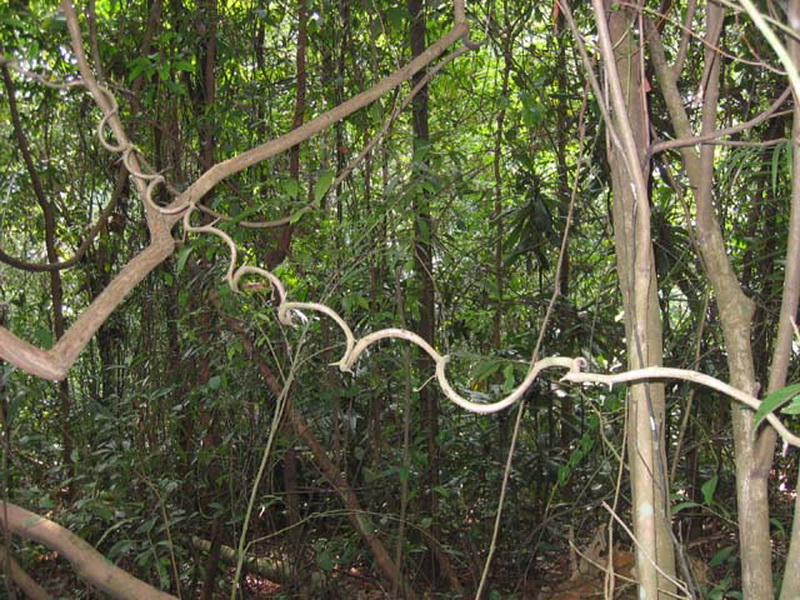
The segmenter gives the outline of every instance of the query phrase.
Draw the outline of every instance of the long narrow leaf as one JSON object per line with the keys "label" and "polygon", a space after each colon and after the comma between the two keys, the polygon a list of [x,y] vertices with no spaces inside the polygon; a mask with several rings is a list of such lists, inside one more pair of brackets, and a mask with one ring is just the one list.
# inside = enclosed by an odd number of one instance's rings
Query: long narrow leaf
{"label": "long narrow leaf", "polygon": [[778,408],[796,396],[800,394],[800,383],[790,385],[780,389],[764,398],[756,413],[752,428],[753,433],[767,416],[773,412]]}

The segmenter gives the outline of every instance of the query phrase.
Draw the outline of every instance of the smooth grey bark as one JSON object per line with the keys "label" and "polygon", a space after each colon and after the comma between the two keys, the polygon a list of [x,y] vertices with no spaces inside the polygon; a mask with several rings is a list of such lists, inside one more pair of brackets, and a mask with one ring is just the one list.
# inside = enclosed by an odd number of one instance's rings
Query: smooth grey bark
{"label": "smooth grey bark", "polygon": [[[650,213],[646,182],[649,174],[646,167],[641,167],[649,139],[646,98],[642,77],[643,49],[637,42],[634,26],[638,11],[633,9],[608,11],[608,30],[615,69],[610,68],[610,49],[602,49],[611,97],[612,122],[608,124],[608,153],[612,176],[613,201],[612,216],[614,225],[617,271],[623,302],[629,367],[633,369],[662,365],[662,333],[657,292],[657,283],[650,232]],[[674,597],[675,586],[670,579],[675,573],[674,553],[670,531],[664,431],[665,404],[663,383],[644,382],[629,388],[628,448],[633,505],[633,521],[637,542],[637,574],[639,581],[639,597],[649,599]],[[606,18],[596,9],[595,13],[602,45],[603,36],[601,19]]]}
{"label": "smooth grey bark", "polygon": [[[745,295],[728,257],[727,250],[713,202],[714,166],[715,146],[706,144],[701,146],[700,152],[689,146],[681,148],[681,155],[696,203],[696,243],[705,273],[712,285],[722,327],[731,385],[753,396],[758,393],[759,385],[756,379],[750,338],[754,306],[753,301]],[[732,415],[737,485],[737,500],[741,550],[742,593],[749,600],[773,600],[773,592],[767,485],[768,472],[758,460],[757,445],[751,438],[753,411],[738,404],[732,404]],[[706,9],[705,57],[701,136],[716,131],[720,87],[721,59],[717,51],[722,34],[725,11],[719,4],[708,2]],[[648,29],[652,58],[661,91],[676,134],[679,138],[689,138],[693,136],[686,110],[677,87],[677,75],[666,62],[657,32],[651,25]]]}

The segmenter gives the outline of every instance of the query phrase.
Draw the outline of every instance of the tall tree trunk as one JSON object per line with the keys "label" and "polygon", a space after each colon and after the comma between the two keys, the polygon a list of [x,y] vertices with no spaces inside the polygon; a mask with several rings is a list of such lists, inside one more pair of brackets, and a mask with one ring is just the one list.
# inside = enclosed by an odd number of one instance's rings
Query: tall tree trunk
{"label": "tall tree trunk", "polygon": [[[557,129],[556,140],[557,146],[555,150],[558,179],[558,220],[566,231],[570,200],[569,169],[567,162],[568,148],[571,141],[567,125],[570,120],[570,98],[571,90],[567,68],[558,68],[556,80],[558,92],[556,104],[557,121],[561,126]],[[569,448],[574,438],[574,430],[569,420],[574,413],[574,403],[572,394],[565,394],[560,401],[560,446],[562,450]],[[570,263],[569,243],[563,247],[562,265],[559,279],[556,283],[559,295],[566,300],[569,295]],[[567,45],[565,36],[561,35],[556,38],[555,42],[558,46],[558,64],[567,65]],[[576,348],[570,348],[569,354],[577,355],[580,351],[576,343]]]}
{"label": "tall tree trunk", "polygon": [[[298,491],[298,457],[294,448],[289,448],[283,456],[284,466],[283,470],[287,509],[290,527],[289,535],[292,543],[292,549],[295,554],[294,564],[299,566],[302,552],[301,544],[302,538],[300,502]],[[307,0],[298,0],[297,10],[298,28],[296,55],[296,87],[294,113],[292,129],[296,129],[303,124],[306,105],[306,88],[307,16]],[[296,145],[289,149],[289,176],[300,184],[300,145]],[[293,233],[293,226],[290,222],[281,229],[278,247],[283,257],[288,253]],[[286,399],[288,411],[294,410],[294,390],[290,389]],[[268,268],[273,269],[277,264],[270,264]],[[273,260],[279,258],[274,255]]]}
{"label": "tall tree trunk", "polygon": [[491,219],[496,223],[496,233],[494,264],[494,273],[496,289],[496,298],[493,317],[492,336],[492,345],[495,352],[500,351],[502,344],[502,317],[504,310],[503,302],[504,284],[503,253],[504,225],[502,217],[503,207],[502,145],[506,112],[506,104],[505,99],[508,93],[510,73],[513,66],[511,51],[507,48],[503,48],[504,66],[501,78],[501,86],[500,97],[503,103],[497,113],[494,146],[493,168],[494,182],[494,206]]}
{"label": "tall tree trunk", "polygon": [[[459,590],[460,584],[446,554],[440,545],[441,529],[438,523],[438,496],[436,490],[440,486],[439,425],[439,413],[438,398],[433,385],[424,385],[420,391],[420,402],[424,434],[427,442],[428,465],[424,481],[424,500],[427,512],[432,521],[429,544],[434,560],[431,564],[432,576],[436,581],[440,569],[454,589]],[[421,186],[417,186],[413,196],[414,232],[414,258],[419,297],[420,316],[416,332],[430,344],[434,345],[435,325],[435,290],[433,270],[433,225],[429,195]],[[428,114],[428,89],[426,85],[412,100],[413,160],[417,165],[414,170],[415,179],[426,177],[427,169],[419,167],[424,161],[430,145]],[[411,23],[410,32],[410,45],[413,59],[422,54],[426,47],[426,21],[424,0],[408,0],[407,6]],[[421,352],[417,364],[420,378],[424,380],[434,372],[435,366],[428,353]],[[417,85],[425,74],[423,69],[412,77],[412,85]]]}
{"label": "tall tree trunk", "polygon": [[[217,0],[198,0],[193,26],[198,39],[197,60],[199,67],[197,87],[193,98],[195,113],[198,117],[200,154],[199,159],[200,172],[204,172],[214,166],[216,149],[216,84],[218,9]],[[207,482],[198,484],[205,489],[208,503],[217,502],[222,492],[220,466],[215,457],[220,438],[217,421],[214,414],[214,403],[207,399],[202,400],[198,408],[200,429],[203,433],[202,444],[212,459],[205,471]],[[203,600],[210,599],[214,592],[219,571],[219,555],[224,533],[222,525],[223,515],[218,513],[212,524],[211,548],[205,562],[202,595]],[[210,378],[210,356],[196,355],[195,359],[196,387],[206,386]],[[200,311],[198,326],[207,348],[211,346],[211,334],[214,326],[207,312]],[[205,201],[210,202],[213,196],[208,194]]]}
{"label": "tall tree trunk", "polygon": [[[413,197],[414,233],[414,260],[419,301],[419,321],[416,328],[420,336],[433,345],[435,330],[435,312],[433,266],[432,222],[429,196],[421,186],[417,186]],[[439,485],[438,414],[438,400],[433,386],[427,385],[420,390],[420,402],[423,428],[427,445],[428,465],[424,480],[425,511],[433,521],[431,533],[438,541],[440,532],[436,522],[438,510],[438,498],[435,490]],[[428,91],[426,86],[412,101],[413,148],[414,178],[426,178],[426,170],[420,166],[429,150]],[[407,6],[410,20],[410,47],[414,59],[425,50],[426,24],[424,0],[408,0]],[[434,372],[434,363],[426,353],[421,353],[417,363],[421,381]],[[424,76],[424,72],[419,72],[412,78],[412,84],[416,86]]]}
{"label": "tall tree trunk", "polygon": [[[800,297],[800,113],[798,91],[795,89],[793,118],[792,141],[793,152],[792,156],[791,207],[785,277],[777,338],[776,338],[774,355],[770,370],[769,393],[776,391],[785,385],[790,357],[792,352],[793,326],[792,319],[796,316]],[[797,567],[800,562],[800,496],[796,496],[794,517],[780,600],[789,600],[800,597],[800,571]],[[787,13],[789,24],[795,32],[800,32],[800,0],[790,0]],[[796,65],[800,65],[800,43],[789,37],[787,43],[791,58]]]}
{"label": "tall tree trunk", "polygon": [[[643,55],[636,33],[637,9],[612,10],[608,17],[609,44],[602,45],[605,14],[599,11],[612,3],[595,0],[601,44],[611,98],[612,122],[608,124],[608,155],[612,173],[613,203],[612,211],[614,224],[617,270],[623,300],[629,368],[633,369],[662,365],[662,335],[657,290],[657,283],[650,232],[650,211],[647,187],[648,165],[641,169],[643,154],[648,142],[648,119],[643,77]],[[630,386],[628,446],[633,503],[634,528],[637,538],[637,570],[640,583],[640,598],[671,598],[676,588],[662,573],[673,577],[675,568],[669,518],[664,427],[665,406],[664,387],[662,383],[645,383]]]}
{"label": "tall tree trunk", "polygon": [[[730,262],[713,203],[714,145],[702,145],[699,155],[692,147],[682,148],[681,154],[697,204],[696,240],[705,273],[713,287],[724,339],[731,385],[753,396],[758,393],[751,343],[751,332],[754,304],[744,293]],[[747,600],[773,600],[768,492],[767,488],[769,468],[759,457],[758,448],[771,457],[774,435],[768,427],[755,444],[751,438],[753,411],[734,402],[732,412],[737,488],[737,501],[741,551],[742,591]],[[724,9],[713,1],[707,4],[703,102],[701,135],[716,131],[721,67],[718,51],[724,20]],[[657,31],[649,25],[651,54],[662,92],[677,138],[693,136],[677,85],[676,74],[666,62]]]}

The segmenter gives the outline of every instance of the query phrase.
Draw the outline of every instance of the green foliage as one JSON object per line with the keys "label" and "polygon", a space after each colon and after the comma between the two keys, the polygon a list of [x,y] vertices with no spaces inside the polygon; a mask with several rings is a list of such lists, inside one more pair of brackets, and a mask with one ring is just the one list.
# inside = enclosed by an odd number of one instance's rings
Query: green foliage
{"label": "green foliage", "polygon": [[[341,357],[344,339],[329,317],[301,309],[292,329],[277,322],[272,291],[252,278],[242,282],[245,294],[233,294],[224,283],[229,248],[214,236],[184,236],[178,224],[172,234],[182,242],[174,257],[145,279],[107,322],[70,373],[68,409],[58,387],[1,366],[0,391],[10,444],[7,490],[10,499],[58,519],[127,570],[172,590],[172,557],[179,566],[185,598],[196,590],[202,558],[191,547],[192,536],[208,537],[218,521],[223,543],[236,547],[252,489],[258,490],[248,536],[253,552],[280,554],[323,571],[334,582],[353,568],[374,577],[374,558],[350,525],[335,486],[322,475],[316,449],[291,434],[262,366],[291,391],[287,398],[365,510],[364,518],[387,548],[403,548],[403,573],[427,586],[429,537],[436,534],[462,580],[474,583],[489,546],[515,413],[476,417],[436,397],[436,429],[421,406],[433,372],[399,341],[371,348],[348,375],[331,366]],[[538,355],[586,356],[597,371],[624,370],[626,333],[616,276],[606,144],[597,98],[579,96],[584,84],[574,43],[544,4],[522,2],[470,8],[474,34],[488,43],[447,65],[427,86],[430,139],[412,140],[412,110],[405,111],[354,170],[334,186],[344,167],[378,134],[408,85],[299,145],[296,174],[287,153],[250,167],[210,191],[200,202],[225,218],[214,223],[237,243],[240,263],[272,267],[294,302],[324,301],[342,314],[358,336],[385,327],[419,328],[424,298],[417,258],[419,239],[431,244],[437,333],[433,344],[453,357],[447,372],[458,392],[477,401],[495,401],[515,388],[526,374],[554,288],[560,288]],[[284,2],[222,3],[211,16],[204,4],[164,3],[145,50],[149,5],[95,1],[99,73],[120,102],[120,116],[145,161],[179,191],[216,163],[288,132],[297,117],[297,5]],[[624,438],[625,391],[565,386],[553,370],[527,389],[489,597],[522,597],[518,581],[546,550],[562,550],[566,525],[599,519],[596,509],[614,490]],[[73,255],[103,208],[114,199],[110,217],[75,267],[61,272],[64,315],[69,326],[146,244],[145,213],[130,182],[120,186],[121,158],[104,150],[95,136],[101,115],[81,89],[53,90],[13,73],[20,113],[36,166],[57,221],[57,252],[61,261]],[[753,342],[767,357],[781,294],[792,159],[788,141],[766,149],[757,143],[784,135],[779,123],[740,134],[742,144],[716,149],[715,199],[734,267],[758,306]],[[667,365],[689,367],[700,347],[700,371],[728,379],[717,310],[704,305],[705,288],[692,225],[696,218],[677,153],[654,155],[650,175],[654,253]],[[305,104],[300,111],[306,121],[367,88],[407,59],[410,16],[404,4],[309,3]],[[735,516],[723,402],[698,390],[688,432],[676,477],[673,516],[728,520]],[[5,253],[33,262],[43,261],[45,226],[3,93],[0,103],[0,245]],[[56,82],[76,77],[64,19],[48,2],[12,2],[0,10],[0,39],[4,54]],[[3,266],[0,275],[0,317],[9,330],[44,349],[54,344],[54,298],[49,277]],[[728,62],[720,125],[743,122],[766,107],[751,91],[777,88],[777,75],[744,62]],[[753,430],[769,415],[800,415],[800,387],[791,385],[763,399]],[[710,560],[725,576],[707,596],[735,598],[737,549],[725,545]],[[671,388],[666,456],[671,464],[688,388]],[[426,13],[428,42],[452,25],[450,6],[431,4]],[[555,273],[574,178],[577,202],[560,282]],[[648,95],[656,138],[675,135],[657,93]],[[682,33],[666,23],[663,36],[669,52],[676,52]],[[259,487],[254,480],[272,430],[277,431]],[[575,5],[579,28],[593,32],[586,7]],[[686,80],[703,71],[694,52],[688,53]],[[284,218],[290,227],[251,227],[252,223]],[[216,30],[214,63],[209,69],[211,24]],[[158,188],[156,202],[166,206],[173,192]],[[585,144],[577,126],[585,114]]]}
{"label": "green foliage", "polygon": [[800,403],[797,398],[800,393],[800,384],[792,384],[774,392],[763,399],[754,417],[752,428],[754,432],[768,415],[772,413],[785,404],[792,400],[792,403],[781,411],[786,414],[798,414],[800,411]]}

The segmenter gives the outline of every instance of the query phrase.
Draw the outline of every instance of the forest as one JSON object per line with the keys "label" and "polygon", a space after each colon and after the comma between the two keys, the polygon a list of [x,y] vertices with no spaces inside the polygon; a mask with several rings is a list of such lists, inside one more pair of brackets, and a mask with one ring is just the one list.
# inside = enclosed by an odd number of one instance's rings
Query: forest
{"label": "forest", "polygon": [[800,596],[800,420],[800,147],[800,0],[9,0],[0,9],[0,597],[14,599],[380,599],[577,600],[583,598],[797,600]]}

